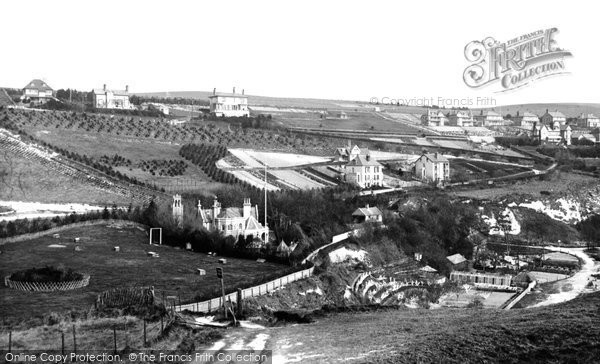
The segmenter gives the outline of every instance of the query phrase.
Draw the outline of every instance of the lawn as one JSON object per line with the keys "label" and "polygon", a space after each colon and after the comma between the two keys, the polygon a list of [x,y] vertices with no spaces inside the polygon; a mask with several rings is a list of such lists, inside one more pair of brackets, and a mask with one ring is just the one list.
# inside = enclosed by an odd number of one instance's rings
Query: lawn
{"label": "lawn", "polygon": [[[252,260],[227,258],[227,265],[223,266],[218,263],[219,258],[165,246],[150,246],[145,232],[135,228],[113,225],[101,225],[88,227],[75,228],[62,232],[59,239],[48,236],[24,242],[7,244],[0,246],[0,276],[4,277],[16,271],[33,267],[42,267],[46,265],[61,265],[91,276],[89,287],[66,292],[40,293],[21,292],[4,287],[0,288],[0,313],[3,321],[14,322],[47,315],[52,312],[63,313],[69,310],[87,310],[94,304],[97,294],[112,288],[134,286],[154,286],[157,298],[170,295],[180,297],[182,302],[193,301],[195,296],[202,295],[217,296],[219,291],[219,282],[215,273],[215,268],[220,266],[224,268],[225,285],[252,283],[256,280],[275,276],[289,267],[272,263],[258,263]],[[159,253],[160,257],[155,259],[146,255],[150,250]],[[195,274],[197,268],[205,269],[207,273],[204,277]],[[48,245],[65,245],[65,248],[53,248]],[[73,243],[74,237],[80,237],[80,243]],[[114,246],[120,246],[120,252],[113,251]],[[82,247],[82,251],[75,251],[75,245]]]}

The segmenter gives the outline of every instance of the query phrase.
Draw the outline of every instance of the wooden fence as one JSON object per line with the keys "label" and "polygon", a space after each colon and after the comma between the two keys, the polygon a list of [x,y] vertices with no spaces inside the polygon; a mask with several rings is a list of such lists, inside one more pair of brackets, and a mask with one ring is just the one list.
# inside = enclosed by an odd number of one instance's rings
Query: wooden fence
{"label": "wooden fence", "polygon": [[60,282],[39,282],[17,281],[11,280],[9,276],[5,277],[5,285],[10,288],[23,291],[36,292],[43,292],[64,291],[76,289],[84,287],[88,285],[90,277],[89,275],[85,275],[83,279],[79,280],[68,281]]}
{"label": "wooden fence", "polygon": [[[257,286],[252,287],[242,290],[241,295],[241,299],[263,295],[273,291],[295,281],[310,277],[313,273],[314,267],[312,267],[307,269],[290,274]],[[205,301],[180,305],[175,305],[175,311],[179,312],[181,311],[188,310],[194,312],[204,312],[206,313],[218,310],[223,305],[222,296]],[[237,302],[237,292],[233,292],[225,296],[225,301],[235,303]]]}

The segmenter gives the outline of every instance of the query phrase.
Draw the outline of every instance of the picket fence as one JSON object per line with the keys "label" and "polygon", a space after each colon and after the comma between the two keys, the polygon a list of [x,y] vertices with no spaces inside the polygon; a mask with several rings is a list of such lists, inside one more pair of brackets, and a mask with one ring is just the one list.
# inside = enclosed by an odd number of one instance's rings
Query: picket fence
{"label": "picket fence", "polygon": [[[287,275],[257,286],[252,287],[242,290],[241,295],[242,300],[246,298],[259,296],[266,294],[284,286],[289,283],[309,277],[313,274],[314,267],[312,267],[307,269]],[[206,313],[218,310],[222,304],[222,297],[218,297],[209,300],[181,305],[175,305],[175,311],[178,312],[186,310],[194,312],[202,312]],[[225,296],[225,301],[235,303],[237,302],[237,292],[233,292]]]}
{"label": "picket fence", "polygon": [[43,292],[64,291],[76,289],[84,287],[89,284],[90,276],[86,274],[81,280],[77,280],[60,282],[39,282],[17,281],[11,280],[9,276],[5,277],[5,285],[10,288],[23,291],[36,292]]}

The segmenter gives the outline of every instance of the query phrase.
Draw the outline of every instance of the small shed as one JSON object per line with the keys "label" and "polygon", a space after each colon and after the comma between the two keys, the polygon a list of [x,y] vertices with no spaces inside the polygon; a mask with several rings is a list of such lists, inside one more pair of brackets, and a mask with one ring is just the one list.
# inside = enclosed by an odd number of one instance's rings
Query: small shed
{"label": "small shed", "polygon": [[206,275],[206,270],[198,268],[197,271],[196,269],[197,274],[201,276]]}
{"label": "small shed", "polygon": [[353,212],[352,216],[355,222],[358,223],[368,222],[381,223],[382,221],[382,212],[376,207],[371,207],[367,204],[364,208],[359,208]]}
{"label": "small shed", "polygon": [[147,255],[154,258],[158,258],[159,256],[159,254],[155,252],[150,251],[146,253],[148,254]]}
{"label": "small shed", "polygon": [[451,255],[446,257],[446,258],[451,264],[453,270],[464,270],[468,269],[468,261],[465,257],[460,254],[456,253],[458,254]]}
{"label": "small shed", "polygon": [[222,258],[217,261],[221,264],[227,264],[227,260],[228,259]]}
{"label": "small shed", "polygon": [[280,244],[277,246],[276,251],[277,256],[283,257],[287,257],[290,255],[291,251],[290,247],[282,240],[281,240]]}

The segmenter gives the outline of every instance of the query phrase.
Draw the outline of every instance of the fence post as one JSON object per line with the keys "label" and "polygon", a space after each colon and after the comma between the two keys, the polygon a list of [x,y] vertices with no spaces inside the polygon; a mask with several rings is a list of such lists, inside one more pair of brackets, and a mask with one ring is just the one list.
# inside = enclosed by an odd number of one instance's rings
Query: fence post
{"label": "fence post", "polygon": [[77,350],[76,339],[76,330],[75,325],[74,323],[72,327],[73,335],[73,351],[75,354]]}
{"label": "fence post", "polygon": [[237,291],[237,303],[238,317],[242,315],[243,315],[242,295],[242,289],[238,288]]}
{"label": "fence post", "polygon": [[10,354],[12,347],[12,330],[9,330],[9,336],[8,351]]}
{"label": "fence post", "polygon": [[116,330],[116,326],[113,326],[113,331],[114,347],[114,352],[116,355],[117,351],[117,341]]}
{"label": "fence post", "polygon": [[143,323],[143,344],[145,348],[147,346],[146,325],[146,321],[144,318]]}
{"label": "fence post", "polygon": [[64,331],[61,331],[61,353],[64,357],[65,345],[65,340]]}

